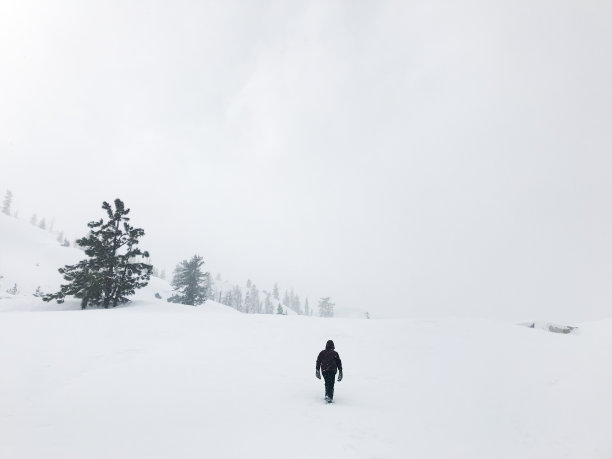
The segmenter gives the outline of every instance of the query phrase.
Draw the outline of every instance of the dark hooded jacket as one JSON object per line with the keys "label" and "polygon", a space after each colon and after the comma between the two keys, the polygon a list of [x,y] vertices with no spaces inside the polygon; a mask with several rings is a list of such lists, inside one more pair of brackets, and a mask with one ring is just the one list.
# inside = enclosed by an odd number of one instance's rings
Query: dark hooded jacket
{"label": "dark hooded jacket", "polygon": [[326,345],[326,349],[320,352],[317,359],[316,364],[316,370],[321,370],[325,372],[334,372],[334,373],[338,370],[342,371],[342,365],[341,360],[338,353],[334,350],[335,348],[333,341],[329,340]]}

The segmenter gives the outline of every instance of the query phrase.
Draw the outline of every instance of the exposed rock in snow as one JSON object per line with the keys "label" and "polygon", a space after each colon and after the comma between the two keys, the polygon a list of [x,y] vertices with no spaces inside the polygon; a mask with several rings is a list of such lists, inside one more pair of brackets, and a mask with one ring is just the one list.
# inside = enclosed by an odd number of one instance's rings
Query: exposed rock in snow
{"label": "exposed rock in snow", "polygon": [[569,334],[575,331],[578,327],[567,325],[562,325],[546,322],[535,321],[533,322],[523,322],[519,324],[526,327],[536,329],[540,329],[555,333]]}

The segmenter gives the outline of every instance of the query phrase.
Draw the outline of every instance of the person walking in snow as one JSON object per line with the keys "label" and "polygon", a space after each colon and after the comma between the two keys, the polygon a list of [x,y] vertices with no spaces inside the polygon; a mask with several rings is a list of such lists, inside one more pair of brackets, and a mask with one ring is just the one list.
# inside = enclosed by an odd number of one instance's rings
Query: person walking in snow
{"label": "person walking in snow", "polygon": [[338,382],[342,380],[343,376],[342,369],[342,364],[339,355],[335,350],[334,342],[328,339],[325,349],[320,352],[316,361],[316,377],[321,380],[321,371],[325,382],[325,400],[330,404],[333,400],[335,377],[337,371],[339,371]]}

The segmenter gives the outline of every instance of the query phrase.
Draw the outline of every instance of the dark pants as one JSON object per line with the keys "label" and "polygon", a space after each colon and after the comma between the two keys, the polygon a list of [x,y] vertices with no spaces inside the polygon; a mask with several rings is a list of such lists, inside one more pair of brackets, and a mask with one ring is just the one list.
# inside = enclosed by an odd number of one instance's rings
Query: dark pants
{"label": "dark pants", "polygon": [[325,395],[328,396],[333,399],[334,387],[336,371],[323,371],[322,374],[325,381]]}

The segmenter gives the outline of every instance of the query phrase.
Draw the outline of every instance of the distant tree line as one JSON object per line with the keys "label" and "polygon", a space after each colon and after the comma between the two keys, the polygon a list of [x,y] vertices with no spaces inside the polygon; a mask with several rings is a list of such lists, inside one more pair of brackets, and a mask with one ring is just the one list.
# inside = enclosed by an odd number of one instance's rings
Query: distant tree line
{"label": "distant tree line", "polygon": [[[315,312],[310,306],[308,298],[304,299],[303,307],[299,296],[291,289],[285,291],[281,301],[278,285],[276,283],[271,291],[261,290],[249,279],[243,287],[238,284],[223,288],[221,275],[217,274],[214,280],[209,272],[203,272],[204,259],[196,254],[190,259],[181,261],[175,269],[171,283],[174,289],[174,294],[166,300],[171,302],[197,306],[209,299],[233,308],[240,312],[250,314],[277,314],[287,315],[289,309],[299,315],[313,316]],[[327,296],[319,300],[318,311],[320,317],[334,317],[334,305]],[[164,270],[160,271],[153,267],[153,274],[163,278]]]}
{"label": "distant tree line", "polygon": [[238,284],[223,289],[220,283],[221,277],[217,275],[217,283],[211,284],[211,298],[220,303],[228,306],[245,313],[270,314],[286,314],[289,309],[300,315],[312,315],[308,303],[308,299],[305,300],[305,310],[301,306],[301,302],[299,296],[292,290],[286,291],[283,300],[281,301],[278,285],[276,283],[271,291],[259,289],[256,284],[249,279],[243,287]]}

